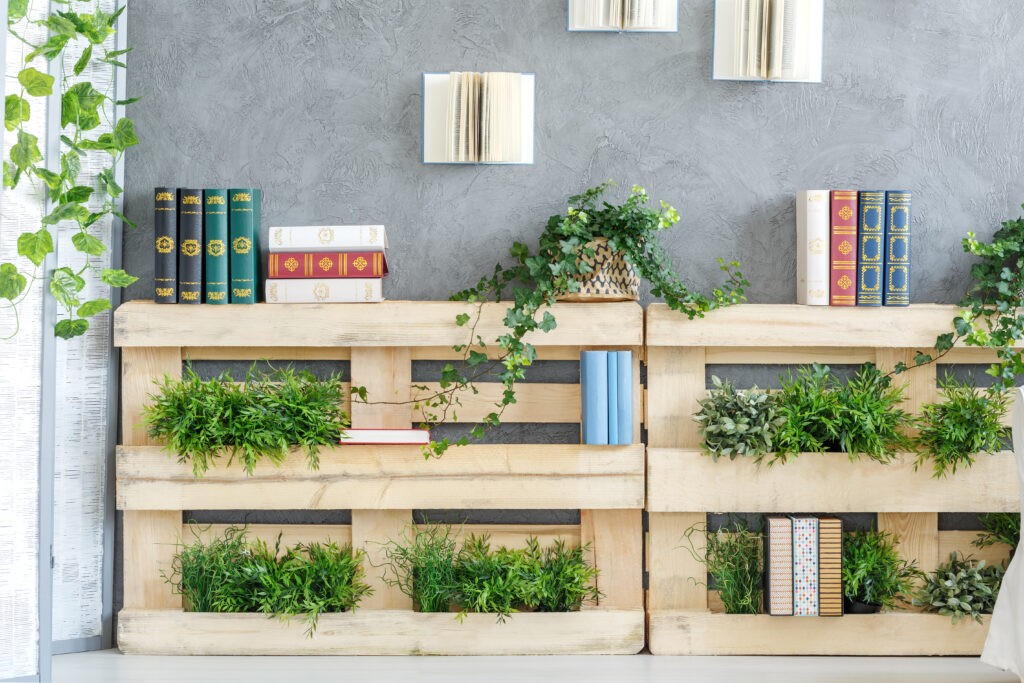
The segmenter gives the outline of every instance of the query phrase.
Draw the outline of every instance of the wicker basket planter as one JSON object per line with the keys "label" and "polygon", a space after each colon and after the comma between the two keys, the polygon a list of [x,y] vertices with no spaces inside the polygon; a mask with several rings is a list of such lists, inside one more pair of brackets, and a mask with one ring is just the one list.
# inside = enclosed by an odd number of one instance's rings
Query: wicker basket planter
{"label": "wicker basket planter", "polygon": [[556,298],[560,301],[578,302],[636,301],[639,297],[640,278],[632,264],[627,261],[622,252],[613,251],[607,244],[607,238],[599,238],[585,245],[594,249],[594,257],[581,256],[582,260],[592,266],[592,272],[579,276],[580,287],[577,292],[563,293]]}

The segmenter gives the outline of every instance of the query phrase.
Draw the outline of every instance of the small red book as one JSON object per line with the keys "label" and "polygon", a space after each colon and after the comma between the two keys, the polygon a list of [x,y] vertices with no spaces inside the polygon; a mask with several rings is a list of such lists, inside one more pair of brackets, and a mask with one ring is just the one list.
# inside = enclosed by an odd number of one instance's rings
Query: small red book
{"label": "small red book", "polygon": [[428,430],[422,429],[348,429],[342,431],[340,443],[344,445],[425,445],[430,443],[430,435]]}
{"label": "small red book", "polygon": [[270,278],[361,278],[384,277],[388,275],[388,268],[384,252],[302,252],[298,253],[270,253],[268,264],[268,273]]}
{"label": "small red book", "polygon": [[833,190],[831,194],[831,240],[830,263],[830,306],[855,306],[857,290],[857,248],[858,216],[858,191],[847,191]]}

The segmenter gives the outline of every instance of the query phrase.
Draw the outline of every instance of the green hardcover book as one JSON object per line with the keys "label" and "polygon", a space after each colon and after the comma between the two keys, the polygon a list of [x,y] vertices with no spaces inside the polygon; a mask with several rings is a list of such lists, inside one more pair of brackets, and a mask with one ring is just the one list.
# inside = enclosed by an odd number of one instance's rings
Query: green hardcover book
{"label": "green hardcover book", "polygon": [[229,289],[228,222],[228,200],[227,191],[222,189],[204,189],[204,205],[205,268],[206,272],[205,293],[205,302],[212,304],[229,304],[228,293]]}
{"label": "green hardcover book", "polygon": [[251,304],[256,302],[255,248],[253,202],[252,189],[228,189],[228,205],[229,209],[228,220],[231,244],[229,270],[231,287],[230,296],[230,303]]}
{"label": "green hardcover book", "polygon": [[264,301],[264,288],[261,264],[262,259],[260,255],[261,233],[261,217],[262,191],[258,188],[254,188],[252,192],[253,206],[253,257],[254,289],[254,302]]}

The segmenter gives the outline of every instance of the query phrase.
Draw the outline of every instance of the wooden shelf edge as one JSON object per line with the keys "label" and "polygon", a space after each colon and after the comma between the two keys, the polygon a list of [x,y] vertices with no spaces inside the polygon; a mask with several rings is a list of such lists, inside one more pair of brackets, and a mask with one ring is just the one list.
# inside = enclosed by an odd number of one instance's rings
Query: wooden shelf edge
{"label": "wooden shelf edge", "polygon": [[837,513],[850,512],[964,512],[1019,511],[1020,503],[1016,465],[1011,451],[979,457],[973,466],[936,480],[928,463],[914,472],[912,454],[901,454],[895,463],[885,465],[862,458],[852,463],[844,453],[805,454],[785,464],[759,466],[745,459],[714,461],[697,449],[649,448],[647,454],[648,468],[647,486],[648,512],[790,512],[800,510]]}
{"label": "wooden shelf edge", "polygon": [[426,614],[400,610],[360,610],[350,613],[321,615],[315,637],[305,637],[305,624],[297,617],[286,623],[257,614],[230,614],[188,613],[178,610],[154,610],[122,609],[118,619],[118,646],[124,654],[177,655],[446,655],[635,654],[644,648],[644,613],[642,609],[624,610],[589,609],[565,613],[526,613],[513,615],[503,624],[493,614],[469,614],[460,624],[452,614]]}
{"label": "wooden shelf edge", "polygon": [[692,611],[653,611],[648,614],[651,653],[661,655],[879,655],[902,656],[939,655],[979,655],[984,645],[991,617],[983,617],[982,625],[970,620],[952,625],[950,617],[935,614],[897,613],[835,617],[774,617],[766,615],[736,615]]}

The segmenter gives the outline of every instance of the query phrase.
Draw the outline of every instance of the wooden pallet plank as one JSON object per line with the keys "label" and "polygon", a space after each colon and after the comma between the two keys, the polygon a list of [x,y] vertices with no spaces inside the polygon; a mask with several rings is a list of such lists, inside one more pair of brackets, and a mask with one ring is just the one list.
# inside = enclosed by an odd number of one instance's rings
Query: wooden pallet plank
{"label": "wooden pallet plank", "polygon": [[706,364],[713,365],[803,365],[813,362],[830,365],[861,364],[868,362],[875,362],[875,349],[867,347],[745,347],[706,347]]}
{"label": "wooden pallet plank", "polygon": [[182,350],[182,357],[187,360],[204,361],[280,360],[285,361],[341,361],[350,359],[350,349],[346,347],[264,346],[219,347],[185,346]]}
{"label": "wooden pallet plank", "polygon": [[[507,406],[501,418],[502,423],[580,423],[580,385],[555,383],[520,383],[515,387],[516,403]],[[449,422],[479,423],[489,414],[498,410],[495,403],[501,400],[505,389],[504,385],[496,382],[476,383],[477,394],[470,391],[460,392],[457,396],[463,405],[452,407],[458,420],[449,419]],[[412,389],[413,398],[433,395],[441,389],[438,383],[429,382],[420,384],[426,390]],[[419,421],[425,416],[419,411],[415,411],[414,418]],[[437,408],[428,408],[429,413],[438,413]]]}
{"label": "wooden pallet plank", "polygon": [[691,419],[699,408],[698,401],[706,396],[705,365],[704,348],[648,348],[648,384],[647,395],[648,445],[660,447],[693,447],[699,445],[700,441],[696,423]]}
{"label": "wooden pallet plank", "polygon": [[972,542],[977,539],[979,532],[970,530],[940,530],[938,534],[938,558],[940,563],[945,562],[952,552],[959,552],[965,555],[971,555],[978,560],[984,560],[988,563],[994,565],[1001,564],[1009,559],[1010,546],[1000,543],[982,548],[975,547]]}
{"label": "wooden pallet plank", "polygon": [[191,613],[169,610],[121,610],[118,621],[118,645],[125,654],[186,655],[445,655],[636,654],[644,647],[644,615],[642,610],[590,610],[562,613],[527,613],[513,615],[502,624],[491,614],[468,614],[461,624],[452,614],[427,614],[396,610],[372,610],[361,607],[353,613],[321,615],[316,636],[307,639],[303,622],[295,617],[288,624],[256,614],[225,614]]}
{"label": "wooden pallet plank", "polygon": [[589,543],[592,556],[591,563],[598,568],[597,587],[602,594],[598,602],[599,608],[616,609],[641,609],[643,605],[642,512],[638,509],[628,510],[581,510],[581,539],[584,544]]}
{"label": "wooden pallet plank", "polygon": [[[747,459],[714,461],[697,449],[648,448],[648,510],[656,512],[680,511],[686,509],[707,512],[774,512],[796,510],[812,510],[835,512],[911,512],[1018,511],[1020,504],[1016,466],[1011,452],[980,457],[973,466],[945,479],[935,479],[927,466],[914,472],[912,454],[901,454],[892,464],[884,465],[863,459],[851,463],[845,453],[803,454],[783,465],[759,466]],[[841,485],[842,495],[837,495],[836,484]]]}
{"label": "wooden pallet plank", "polygon": [[939,538],[937,513],[921,512],[912,513],[890,512],[880,512],[877,517],[878,529],[895,534],[900,538],[898,549],[902,557],[915,563],[920,570],[931,573],[939,564]]}
{"label": "wooden pallet plank", "polygon": [[[702,610],[707,608],[707,591],[704,585],[706,571],[703,564],[684,548],[687,542],[683,535],[694,525],[706,524],[706,515],[702,513],[679,513],[649,512],[649,540],[647,564],[649,574],[648,610]],[[702,544],[696,541],[696,551],[700,552]]]}
{"label": "wooden pallet plank", "polygon": [[[225,307],[203,306],[172,307],[145,301],[130,301],[120,306],[115,313],[114,345],[121,347],[135,346],[256,347],[296,346],[296,335],[282,334],[282,330],[301,330],[302,346],[315,347],[439,347],[468,343],[469,326],[459,327],[454,320],[459,313],[474,313],[474,306],[460,302],[396,301],[368,304],[292,304],[285,306],[270,304]],[[555,304],[552,309],[558,323],[553,331],[531,333],[525,340],[537,346],[575,346],[582,338],[595,345],[630,347],[643,345],[643,309],[635,302],[600,304]],[[484,303],[475,333],[489,343],[507,332],[503,322],[508,303]]]}
{"label": "wooden pallet plank", "polygon": [[956,655],[979,655],[984,645],[990,617],[984,617],[984,626],[969,620],[953,625],[948,616],[913,613],[896,613],[869,615],[847,615],[840,618],[816,617],[774,617],[766,615],[731,615],[706,612],[652,611],[649,615],[651,653],[661,655],[873,655],[877,656]]}
{"label": "wooden pallet plank", "polygon": [[279,468],[265,462],[257,465],[251,478],[236,464],[212,469],[200,479],[194,479],[190,465],[179,463],[158,447],[118,447],[117,509],[388,509],[399,505],[431,509],[485,509],[642,508],[644,503],[644,444],[621,446],[545,445],[488,445],[453,448],[440,459],[425,460],[418,447],[398,446],[340,446],[322,451],[319,471],[308,470],[303,453],[294,452]]}
{"label": "wooden pallet plank", "polygon": [[[581,345],[577,343],[576,345],[546,345],[536,346],[537,360],[546,361],[578,361]],[[450,346],[419,346],[410,348],[413,361],[424,360],[460,360],[464,353],[456,351]],[[637,357],[642,354],[643,347],[639,345],[631,346],[623,344],[586,346],[587,350],[632,350]],[[488,357],[494,359],[500,357],[503,353],[502,349],[492,342],[486,347],[482,349],[477,346],[476,350],[486,353]]]}

